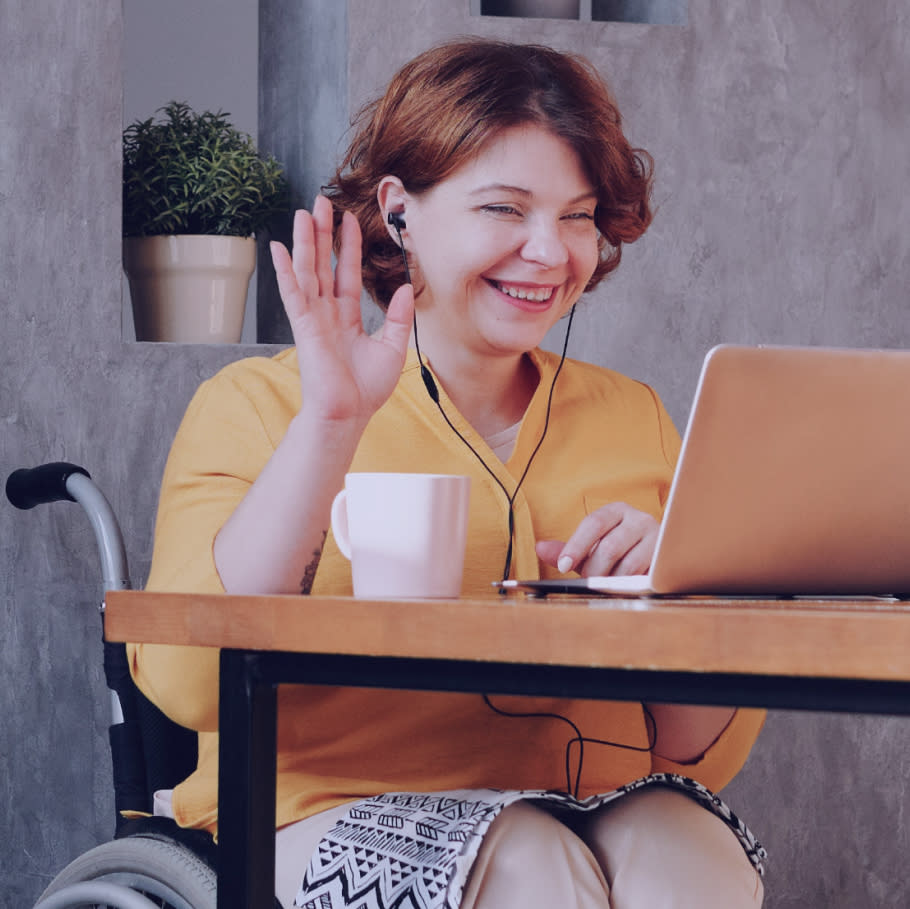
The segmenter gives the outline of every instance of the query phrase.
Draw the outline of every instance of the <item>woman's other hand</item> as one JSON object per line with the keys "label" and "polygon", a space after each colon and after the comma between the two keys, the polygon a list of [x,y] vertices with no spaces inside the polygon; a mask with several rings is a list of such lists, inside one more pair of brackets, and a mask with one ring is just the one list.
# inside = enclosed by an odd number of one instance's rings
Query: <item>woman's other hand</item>
{"label": "woman's other hand", "polygon": [[646,574],[649,570],[657,539],[659,524],[652,516],[625,503],[617,502],[603,506],[584,518],[568,541],[544,540],[536,544],[537,556],[546,564],[556,568],[563,573],[574,571],[585,577],[597,576]]}
{"label": "woman's other hand", "polygon": [[383,328],[372,338],[364,331],[361,314],[361,231],[355,218],[345,211],[340,229],[340,243],[336,269],[332,268],[333,207],[327,198],[318,195],[312,214],[302,210],[295,213],[292,254],[279,242],[270,246],[281,297],[290,323],[298,355],[304,408],[317,422],[356,421],[364,425],[390,395],[399,378],[405,357],[413,315],[413,292],[409,284],[399,289],[391,300]]}

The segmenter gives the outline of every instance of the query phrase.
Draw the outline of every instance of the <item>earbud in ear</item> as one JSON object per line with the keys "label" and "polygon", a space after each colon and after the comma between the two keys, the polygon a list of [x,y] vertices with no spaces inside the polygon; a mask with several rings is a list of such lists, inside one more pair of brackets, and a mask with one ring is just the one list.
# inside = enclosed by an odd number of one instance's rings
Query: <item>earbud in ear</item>
{"label": "earbud in ear", "polygon": [[393,226],[399,231],[406,229],[406,224],[403,212],[390,212],[388,215],[388,223]]}

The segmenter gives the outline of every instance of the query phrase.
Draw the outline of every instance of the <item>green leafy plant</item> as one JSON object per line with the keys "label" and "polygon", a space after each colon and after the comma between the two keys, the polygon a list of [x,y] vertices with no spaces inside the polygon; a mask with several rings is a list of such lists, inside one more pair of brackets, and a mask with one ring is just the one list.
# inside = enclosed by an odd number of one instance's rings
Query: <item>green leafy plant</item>
{"label": "green leafy plant", "polygon": [[174,234],[212,234],[249,237],[266,226],[275,216],[289,211],[289,189],[280,164],[272,157],[258,154],[251,137],[230,125],[227,112],[195,112],[185,103],[173,101],[156,112],[163,113],[162,122],[137,120],[123,131],[123,235],[129,237]]}

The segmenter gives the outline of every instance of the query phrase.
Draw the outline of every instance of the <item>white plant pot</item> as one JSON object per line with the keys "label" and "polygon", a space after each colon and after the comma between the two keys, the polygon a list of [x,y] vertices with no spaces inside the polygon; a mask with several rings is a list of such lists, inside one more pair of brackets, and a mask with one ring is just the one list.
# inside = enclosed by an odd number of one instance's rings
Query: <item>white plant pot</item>
{"label": "white plant pot", "polygon": [[255,267],[256,249],[255,239],[229,236],[171,235],[163,236],[123,238],[123,264],[129,283],[137,341],[165,341],[189,343],[238,343],[241,338],[249,281]]}

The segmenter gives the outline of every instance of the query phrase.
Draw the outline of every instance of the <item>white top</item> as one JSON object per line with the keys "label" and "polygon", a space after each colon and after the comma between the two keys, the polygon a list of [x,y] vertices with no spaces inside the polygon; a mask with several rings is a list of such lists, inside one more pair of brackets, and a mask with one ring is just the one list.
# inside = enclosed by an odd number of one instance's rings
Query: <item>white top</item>
{"label": "white top", "polygon": [[504,463],[508,460],[512,453],[522,421],[518,422],[497,433],[484,439],[500,460]]}

